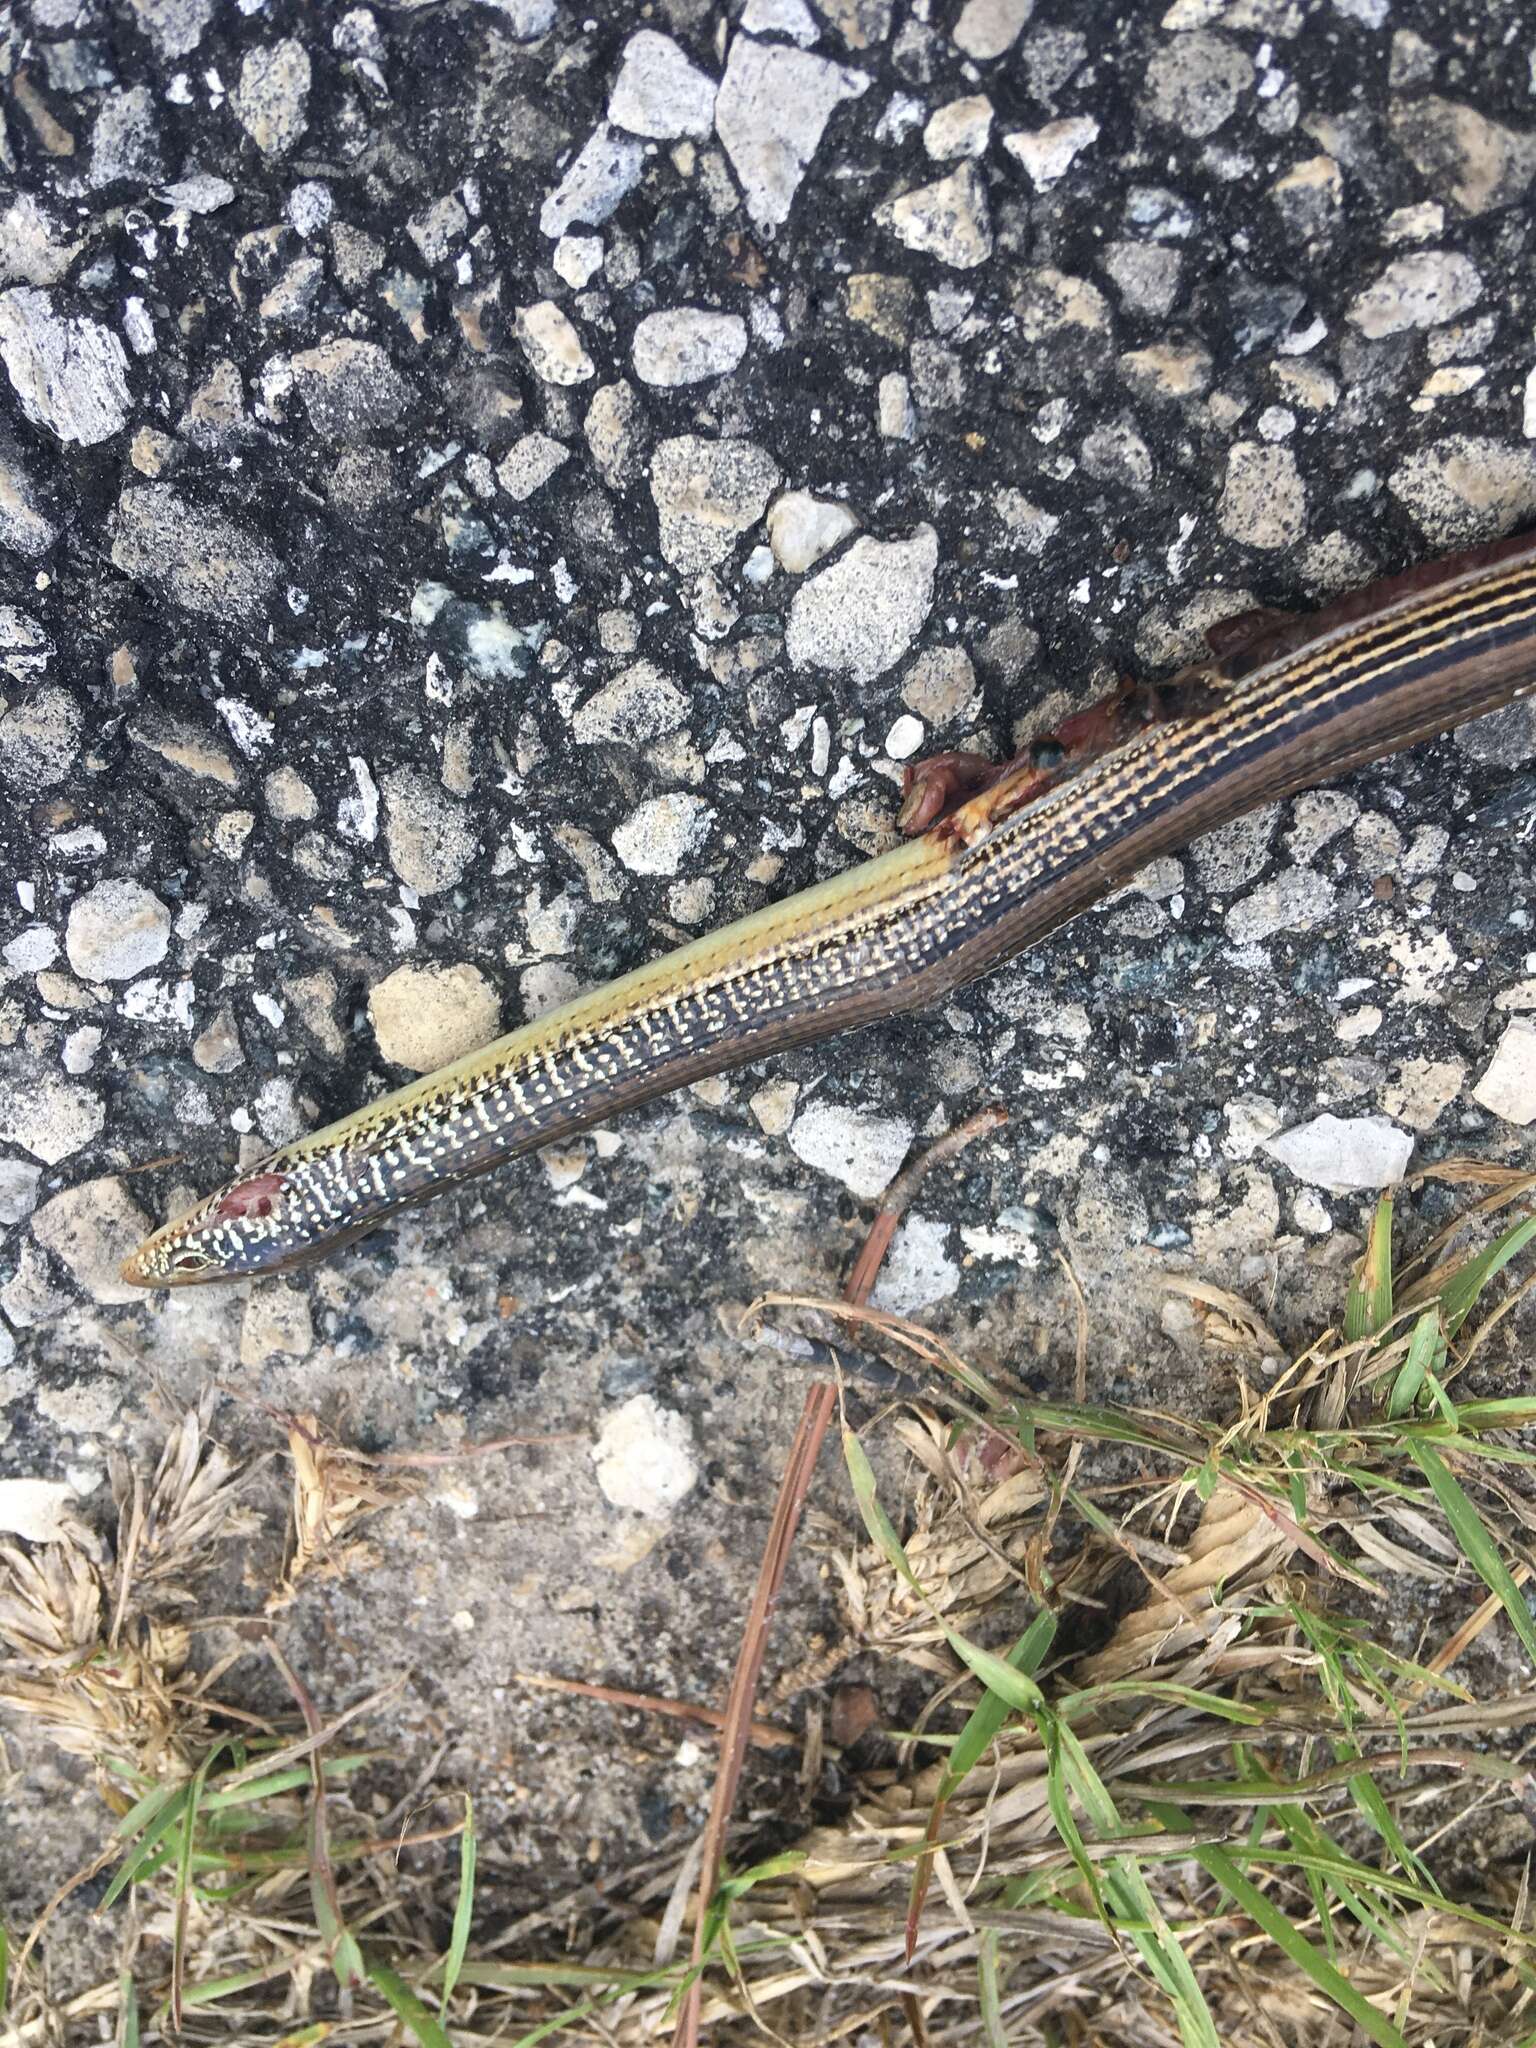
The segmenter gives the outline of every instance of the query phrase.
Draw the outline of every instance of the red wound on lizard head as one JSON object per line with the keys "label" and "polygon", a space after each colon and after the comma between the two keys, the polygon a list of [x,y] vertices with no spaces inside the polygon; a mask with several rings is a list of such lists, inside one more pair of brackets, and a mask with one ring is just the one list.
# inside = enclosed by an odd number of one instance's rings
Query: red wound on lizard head
{"label": "red wound on lizard head", "polygon": [[276,1172],[257,1175],[231,1189],[220,1201],[209,1220],[215,1224],[249,1218],[261,1218],[270,1214],[274,1199],[285,1186],[285,1176]]}

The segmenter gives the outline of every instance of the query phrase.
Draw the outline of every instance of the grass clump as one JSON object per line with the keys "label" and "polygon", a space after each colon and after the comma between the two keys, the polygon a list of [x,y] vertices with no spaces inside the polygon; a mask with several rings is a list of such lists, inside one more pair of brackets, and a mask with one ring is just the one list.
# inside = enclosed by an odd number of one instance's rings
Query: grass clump
{"label": "grass clump", "polygon": [[[981,1373],[930,1331],[854,1304],[775,1298],[924,1373],[924,1391],[840,1432],[857,1525],[828,1551],[846,1602],[849,1645],[906,1668],[923,1699],[911,1726],[886,1730],[848,1812],[768,1858],[717,1815],[726,1864],[695,1906],[699,1853],[651,1869],[592,1923],[585,1952],[505,1960],[476,1921],[477,1838],[467,1798],[414,1839],[458,1838],[457,1872],[445,1896],[412,1892],[387,1841],[348,1802],[370,1754],[339,1742],[351,1714],[328,1720],[273,1637],[260,1637],[295,1706],[281,1723],[258,1724],[213,1696],[224,1669],[189,1675],[188,1565],[240,1524],[234,1476],[189,1417],[143,1497],[129,1484],[112,1563],[73,1543],[4,1555],[2,1700],[93,1765],[115,1817],[103,1909],[123,1920],[122,1970],[57,2008],[42,1995],[33,1944],[0,1946],[19,2043],[110,2016],[119,2040],[532,2042],[777,2041],[1195,2048],[1516,2048],[1536,2042],[1536,1947],[1522,1850],[1536,1637],[1528,1604],[1536,1396],[1468,1398],[1465,1376],[1528,1288],[1534,1178],[1484,1172],[1493,1189],[1412,1261],[1394,1260],[1392,1202],[1381,1203],[1335,1330],[1292,1360],[1224,1422],[1031,1396],[1002,1370]],[[306,1425],[291,1453],[299,1486],[289,1564],[269,1604],[279,1614],[300,1572],[344,1567],[353,1523],[390,1494]],[[1183,1282],[1213,1344],[1273,1357],[1275,1340],[1237,1296]],[[875,1432],[893,1433],[916,1477],[908,1499],[882,1498]],[[1457,1614],[1406,1639],[1403,1584]],[[756,1664],[725,1716],[725,1748],[750,1727]],[[797,1444],[796,1512],[819,1437]],[[765,1637],[774,1578],[752,1624]]]}

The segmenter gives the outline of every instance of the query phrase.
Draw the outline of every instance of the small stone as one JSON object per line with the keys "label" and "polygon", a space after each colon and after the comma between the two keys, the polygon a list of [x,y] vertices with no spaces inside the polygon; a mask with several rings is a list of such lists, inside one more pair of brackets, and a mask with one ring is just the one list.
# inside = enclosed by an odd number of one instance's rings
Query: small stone
{"label": "small stone", "polygon": [[91,1299],[104,1304],[124,1304],[142,1299],[141,1290],[121,1280],[121,1264],[152,1231],[151,1219],[130,1196],[122,1179],[107,1176],[66,1189],[36,1211],[31,1225],[34,1239],[62,1262]]}
{"label": "small stone", "polygon": [[1414,452],[1397,465],[1388,480],[1389,491],[1402,503],[1430,541],[1447,549],[1493,538],[1516,529],[1536,515],[1536,450],[1513,446],[1486,437],[1457,434]]}
{"label": "small stone", "polygon": [[664,1407],[649,1393],[637,1393],[607,1416],[591,1453],[600,1490],[612,1504],[654,1519],[662,1519],[697,1486],[700,1476],[690,1425],[682,1414]]}
{"label": "small stone", "polygon": [[646,415],[633,386],[621,381],[598,388],[583,420],[583,432],[594,463],[604,483],[617,492],[624,490],[640,473],[646,436]]}
{"label": "small stone", "polygon": [[1262,1148],[1301,1180],[1334,1193],[1381,1189],[1401,1181],[1413,1150],[1413,1138],[1384,1118],[1373,1116],[1342,1120],[1327,1113],[1264,1142]]}
{"label": "small stone", "polygon": [[1280,1131],[1284,1121],[1276,1104],[1267,1097],[1255,1095],[1231,1098],[1223,1112],[1228,1125],[1228,1134],[1222,1145],[1223,1152],[1235,1160],[1249,1160],[1260,1145]]}
{"label": "small stone", "polygon": [[1259,944],[1281,931],[1306,931],[1331,915],[1336,903],[1336,887],[1326,878],[1308,869],[1293,868],[1265,883],[1229,909],[1225,921],[1228,937],[1236,945]]}
{"label": "small stone", "polygon": [[71,693],[57,685],[44,685],[0,715],[0,783],[22,792],[35,793],[55,786],[69,776],[83,733],[83,715]]}
{"label": "small stone", "polygon": [[513,40],[529,42],[539,39],[553,26],[557,13],[556,0],[484,0],[486,4],[494,9],[499,22]]}
{"label": "small stone", "polygon": [[[38,1546],[59,1543],[76,1544],[79,1525],[72,1511],[76,1498],[75,1489],[66,1482],[30,1477],[10,1477],[0,1480],[0,1534],[17,1537]],[[9,1354],[0,1356],[2,1366]]]}
{"label": "small stone", "polygon": [[1251,59],[1238,45],[1218,35],[1193,31],[1173,37],[1156,51],[1147,67],[1146,108],[1152,118],[1197,141],[1214,133],[1235,113],[1242,93],[1253,84],[1254,68]]}
{"label": "small stone", "polygon": [[861,683],[870,681],[894,665],[909,648],[931,610],[938,557],[938,536],[932,527],[923,524],[905,541],[882,541],[863,535],[835,562],[801,585],[792,601],[785,649],[795,666],[831,669]]}
{"label": "small stone", "polygon": [[873,1307],[886,1313],[907,1316],[955,1294],[960,1282],[960,1265],[948,1252],[951,1225],[938,1219],[909,1213],[903,1220],[891,1242],[870,1300]]}
{"label": "small stone", "polygon": [[174,209],[191,214],[207,214],[219,211],[233,201],[236,195],[234,186],[227,180],[211,173],[197,172],[184,177],[162,188],[159,197]]}
{"label": "small stone", "polygon": [[595,375],[595,367],[572,323],[553,301],[545,300],[515,312],[514,330],[535,375],[545,382],[561,387],[586,382]]}
{"label": "small stone", "polygon": [[916,419],[909,380],[898,372],[891,372],[881,378],[877,398],[877,428],[882,439],[909,440],[915,435]]}
{"label": "small stone", "polygon": [[1387,1115],[1419,1131],[1429,1130],[1460,1092],[1465,1082],[1465,1069],[1460,1061],[1417,1058],[1404,1061],[1382,1095],[1382,1106]]}
{"label": "small stone", "polygon": [[968,654],[960,647],[929,648],[915,659],[902,682],[902,701],[930,728],[971,721],[979,709],[975,669]]}
{"label": "small stone", "polygon": [[35,1208],[37,1190],[40,1183],[42,1168],[14,1159],[0,1159],[0,1225],[10,1226],[25,1221]]}
{"label": "small stone", "polygon": [[561,442],[539,432],[532,432],[516,440],[497,468],[496,475],[503,489],[517,501],[525,501],[546,483],[569,458],[571,451]]}
{"label": "small stone", "polygon": [[860,96],[869,87],[868,75],[804,51],[778,44],[762,44],[739,32],[732,40],[715,107],[715,129],[742,186],[748,212],[757,227],[771,229],[786,221],[800,184],[834,110],[844,100]]}
{"label": "small stone", "polygon": [[250,425],[244,409],[244,394],[239,369],[230,358],[221,358],[192,397],[178,423],[179,430],[194,446],[211,450],[225,448],[244,436]]}
{"label": "small stone", "polygon": [[447,262],[466,233],[469,223],[465,207],[456,194],[447,194],[407,220],[407,232],[425,264],[435,267]]}
{"label": "small stone", "polygon": [[783,494],[770,508],[766,521],[773,555],[780,567],[792,574],[801,574],[858,528],[859,521],[847,506],[835,500],[818,499],[808,492],[796,491]]}
{"label": "small stone", "polygon": [[553,267],[562,280],[576,290],[583,289],[597,274],[602,267],[604,252],[602,238],[593,236],[564,235],[557,244],[552,257]]}
{"label": "small stone", "polygon": [[1278,806],[1268,804],[1200,837],[1189,851],[1203,887],[1213,894],[1225,894],[1245,885],[1261,872],[1268,859],[1271,840],[1279,815]]}
{"label": "small stone", "polygon": [[716,89],[714,81],[693,66],[675,41],[657,31],[644,29],[631,36],[624,49],[621,67],[609,101],[608,118],[615,126],[641,136],[665,140],[708,136],[713,124]]}
{"label": "small stone", "polygon": [[1212,376],[1212,359],[1208,353],[1197,345],[1156,344],[1147,348],[1122,354],[1118,359],[1118,367],[1128,383],[1149,395],[1170,399],[1202,395],[1209,387]]}
{"label": "small stone", "polygon": [[1144,493],[1150,488],[1154,473],[1153,457],[1146,444],[1127,422],[1120,421],[1097,428],[1084,437],[1081,451],[1083,468],[1094,479],[1137,493]]}
{"label": "small stone", "polygon": [[676,308],[649,314],[638,324],[633,341],[633,361],[636,374],[644,383],[665,388],[674,388],[727,374],[739,364],[747,349],[747,324],[738,316],[691,308]]}
{"label": "small stone", "polygon": [[673,876],[704,843],[715,820],[715,810],[701,798],[684,792],[673,792],[642,802],[612,834],[614,848],[624,866],[634,873]]}
{"label": "small stone", "polygon": [[938,161],[978,157],[984,154],[988,144],[993,116],[992,102],[986,95],[974,95],[949,102],[934,111],[924,129],[924,146],[928,155]]}
{"label": "small stone", "polygon": [[304,1357],[313,1346],[313,1326],[307,1297],[299,1287],[269,1283],[252,1289],[247,1299],[241,1326],[240,1363],[247,1368],[259,1367],[272,1357]]}
{"label": "small stone", "polygon": [[1047,266],[1027,273],[1015,301],[1020,333],[1046,366],[1071,362],[1079,375],[1085,361],[1096,362],[1107,355],[1113,324],[1109,303],[1102,292],[1089,281]]}
{"label": "small stone", "polygon": [[335,1013],[339,990],[336,976],[329,969],[321,969],[310,975],[292,977],[284,982],[284,992],[293,1002],[305,1027],[327,1053],[338,1059],[347,1051],[347,1037],[337,1023]]}
{"label": "small stone", "polygon": [[1123,303],[1132,310],[1158,318],[1166,317],[1176,301],[1182,264],[1180,253],[1169,246],[1118,240],[1107,245],[1102,258],[1103,267],[1120,292]]}
{"label": "small stone", "polygon": [[251,49],[244,58],[233,100],[234,110],[243,128],[265,156],[283,156],[294,147],[307,126],[307,104],[311,81],[310,59],[302,43],[289,37],[271,46]]}
{"label": "small stone", "polygon": [[264,782],[264,793],[271,816],[280,822],[311,822],[318,815],[318,801],[312,788],[292,767],[285,765],[268,774]]}
{"label": "small stone", "polygon": [[889,229],[907,247],[919,253],[929,254],[953,268],[970,269],[986,261],[992,253],[992,233],[985,184],[975,165],[966,163],[941,181],[907,192],[875,209],[876,224]]}
{"label": "small stone", "polygon": [[884,744],[884,752],[891,761],[900,761],[909,759],[923,743],[924,731],[922,720],[908,714],[903,714],[894,721],[887,733]]}
{"label": "small stone", "polygon": [[1058,183],[1080,152],[1098,138],[1100,123],[1091,117],[1079,116],[1055,120],[1034,131],[1016,131],[1003,136],[1003,146],[1021,166],[1039,191]]}
{"label": "small stone", "polygon": [[319,180],[305,180],[293,187],[288,196],[285,211],[290,223],[301,237],[309,239],[320,233],[330,222],[334,213],[334,199],[330,186]]}
{"label": "small stone", "polygon": [[244,1054],[232,1009],[226,1004],[193,1042],[192,1051],[193,1060],[201,1071],[213,1074],[224,1074],[238,1070],[244,1063]]}
{"label": "small stone", "polygon": [[0,209],[0,283],[18,282],[47,287],[61,281],[68,271],[82,244],[66,240],[63,222],[33,193],[22,192],[12,195]]}
{"label": "small stone", "polygon": [[93,1141],[105,1126],[105,1106],[88,1088],[46,1073],[24,1088],[0,1089],[0,1141],[16,1144],[49,1167],[56,1164]]}
{"label": "small stone", "polygon": [[650,488],[659,515],[661,551],[670,564],[690,576],[726,560],[738,536],[760,520],[781,475],[771,457],[752,441],[687,435],[660,442],[651,461]]}
{"label": "small stone", "polygon": [[429,1072],[489,1043],[499,1033],[501,1009],[498,993],[479,970],[468,962],[444,965],[432,963],[402,965],[370,990],[367,1007],[381,1055],[389,1062],[422,1074]]}
{"label": "small stone", "polygon": [[131,404],[127,381],[127,355],[117,335],[92,319],[58,313],[49,292],[24,285],[0,293],[0,355],[24,416],[66,442],[93,445],[119,432],[127,422]]}
{"label": "small stone", "polygon": [[783,1081],[766,1083],[749,1097],[749,1106],[760,1128],[769,1136],[782,1136],[790,1129],[800,1091],[798,1083]]}
{"label": "small stone", "polygon": [[1301,237],[1321,234],[1330,227],[1343,200],[1343,175],[1337,160],[1325,153],[1295,164],[1269,187],[1269,194],[1292,234]]}
{"label": "small stone", "polygon": [[98,883],[72,904],[66,927],[66,949],[73,971],[87,982],[133,979],[159,963],[168,953],[171,935],[171,915],[166,905],[150,890],[131,880],[109,879]]}
{"label": "small stone", "polygon": [[967,56],[979,62],[990,61],[1008,53],[1032,15],[1035,0],[966,0],[952,32],[953,43]]}
{"label": "small stone", "polygon": [[142,86],[104,94],[93,128],[88,183],[95,190],[124,181],[141,187],[155,184],[166,175],[153,96],[149,88]]}
{"label": "small stone", "polygon": [[539,221],[540,233],[552,239],[560,238],[574,222],[597,227],[606,221],[643,174],[645,158],[643,144],[635,138],[619,133],[605,122],[599,125],[542,206]]}
{"label": "small stone", "polygon": [[161,58],[181,58],[196,48],[213,17],[216,0],[130,0],[132,11],[140,26],[150,37]]}
{"label": "small stone", "polygon": [[848,319],[867,327],[896,347],[905,347],[908,341],[916,291],[911,279],[879,273],[862,273],[848,277],[845,288]]}
{"label": "small stone", "polygon": [[1278,361],[1271,368],[1276,381],[1293,401],[1315,413],[1327,411],[1337,404],[1339,397],[1339,385],[1332,375],[1319,366],[1299,361]]}
{"label": "small stone", "polygon": [[262,613],[275,585],[280,565],[261,541],[211,506],[192,502],[167,484],[146,484],[123,491],[115,514],[112,560],[117,568],[162,590],[189,611],[224,620]]}
{"label": "small stone", "polygon": [[740,28],[752,36],[778,34],[806,47],[816,43],[821,29],[804,0],[747,0],[739,21]]}
{"label": "small stone", "polygon": [[392,867],[400,880],[423,896],[437,894],[458,882],[478,849],[478,840],[465,812],[424,775],[414,770],[397,770],[382,777],[386,842]]}
{"label": "small stone", "polygon": [[1229,453],[1227,474],[1219,509],[1220,525],[1230,537],[1248,546],[1269,549],[1291,545],[1303,538],[1306,530],[1306,493],[1294,455],[1288,447],[1239,441]]}
{"label": "small stone", "polygon": [[1536,1121],[1536,1019],[1523,1015],[1512,1018],[1504,1030],[1488,1067],[1471,1091],[1473,1098],[1493,1115],[1509,1123],[1524,1126]]}
{"label": "small stone", "polygon": [[1463,255],[1445,251],[1422,251],[1398,259],[1351,302],[1346,316],[1371,340],[1449,321],[1476,304],[1482,293],[1482,280],[1475,266]]}
{"label": "small stone", "polygon": [[578,709],[572,721],[572,734],[581,745],[607,742],[640,746],[682,725],[688,714],[688,699],[651,661],[640,660],[616,676]]}
{"label": "small stone", "polygon": [[414,399],[413,389],[378,343],[345,337],[334,337],[291,357],[291,366],[297,390],[316,431],[335,442],[354,441],[371,432],[392,426]]}
{"label": "small stone", "polygon": [[1440,186],[1448,184],[1451,195],[1467,214],[1477,215],[1519,203],[1536,172],[1536,136],[1502,126],[1468,105],[1431,95],[1416,100],[1394,102],[1390,117],[1392,139],[1420,172]]}
{"label": "small stone", "polygon": [[789,1135],[790,1149],[807,1165],[834,1178],[863,1200],[872,1200],[880,1195],[899,1171],[913,1142],[913,1127],[903,1119],[879,1117],[864,1111],[816,1100],[797,1117]]}
{"label": "small stone", "polygon": [[240,781],[240,771],[227,751],[195,728],[160,714],[145,711],[129,725],[129,736],[133,743],[188,774],[232,788]]}
{"label": "small stone", "polygon": [[30,558],[41,554],[51,547],[60,529],[50,501],[53,495],[51,480],[46,482],[35,473],[14,436],[0,425],[0,544]]}

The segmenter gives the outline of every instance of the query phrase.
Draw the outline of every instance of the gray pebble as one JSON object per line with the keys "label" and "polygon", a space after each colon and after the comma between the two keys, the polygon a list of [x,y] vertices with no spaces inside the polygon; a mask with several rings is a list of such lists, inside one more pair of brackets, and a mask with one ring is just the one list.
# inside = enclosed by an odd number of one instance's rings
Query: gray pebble
{"label": "gray pebble", "polygon": [[61,313],[49,292],[20,286],[0,294],[0,356],[25,416],[67,443],[95,444],[121,431],[130,412],[126,351],[115,333],[86,316]]}
{"label": "gray pebble", "polygon": [[938,558],[938,537],[933,528],[924,524],[908,540],[884,541],[862,535],[832,564],[808,579],[796,592],[791,608],[785,649],[796,666],[826,668],[866,683],[895,665],[911,645],[931,609]]}

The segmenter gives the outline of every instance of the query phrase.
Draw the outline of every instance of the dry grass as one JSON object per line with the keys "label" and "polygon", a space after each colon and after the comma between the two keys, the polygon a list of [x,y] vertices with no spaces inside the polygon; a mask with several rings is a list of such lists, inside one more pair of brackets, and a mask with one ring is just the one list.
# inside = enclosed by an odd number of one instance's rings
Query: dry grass
{"label": "dry grass", "polygon": [[[0,1551],[0,1704],[94,1767],[115,1826],[100,1860],[123,1943],[120,1975],[52,2003],[30,1942],[11,1961],[11,2041],[220,2041],[652,2043],[683,2033],[698,2040],[1202,2048],[1511,2048],[1536,2042],[1536,1961],[1524,1863],[1487,1845],[1528,1840],[1526,1753],[1536,1732],[1536,1631],[1520,1589],[1532,1562],[1535,1400],[1460,1399],[1463,1372],[1510,1324],[1536,1180],[1488,1175],[1494,1191],[1466,1212],[1469,1253],[1448,1236],[1396,1271],[1384,1204],[1341,1324],[1221,1422],[1032,1400],[1003,1373],[982,1374],[931,1333],[847,1302],[765,1304],[921,1370],[930,1390],[879,1418],[907,1454],[910,1497],[883,1504],[861,1433],[844,1424],[843,1450],[863,1530],[829,1547],[846,1601],[848,1644],[910,1671],[925,1700],[916,1726],[889,1732],[850,1812],[758,1865],[722,1791],[712,1842],[607,1889],[622,1904],[574,1958],[525,1939],[522,1962],[475,1949],[475,1833],[462,1800],[419,1839],[458,1835],[458,1879],[445,1896],[408,1874],[347,1796],[362,1762],[269,1639],[196,1669],[197,1589],[229,1536],[249,1532],[237,1474],[208,1435],[209,1407],[182,1418],[148,1484],[118,1475],[119,1529],[106,1557],[84,1532],[36,1552]],[[287,1563],[265,1606],[279,1613],[300,1577],[356,1567],[359,1525],[411,1483],[329,1443],[311,1417],[286,1428],[296,1491]],[[280,1726],[256,1722],[216,1695],[236,1654],[276,1659],[297,1706]],[[1258,1357],[1275,1341],[1238,1297],[1189,1288],[1209,1342]],[[1452,1627],[1406,1646],[1392,1631],[1422,1585],[1456,1609]],[[1463,1681],[1473,1644],[1519,1676],[1477,1699]],[[744,1743],[754,1704],[746,1679],[726,1721]],[[723,1845],[727,1865],[700,1913],[693,1891]]]}

